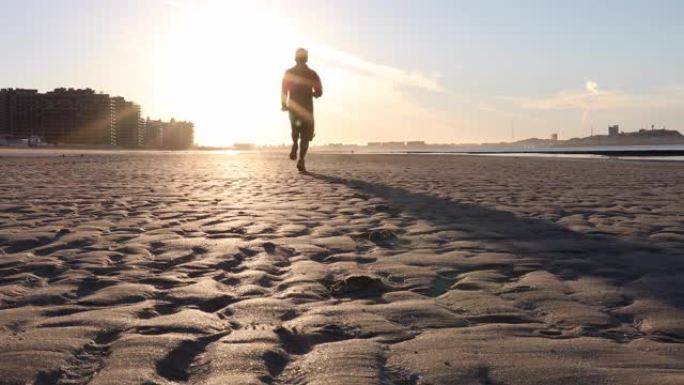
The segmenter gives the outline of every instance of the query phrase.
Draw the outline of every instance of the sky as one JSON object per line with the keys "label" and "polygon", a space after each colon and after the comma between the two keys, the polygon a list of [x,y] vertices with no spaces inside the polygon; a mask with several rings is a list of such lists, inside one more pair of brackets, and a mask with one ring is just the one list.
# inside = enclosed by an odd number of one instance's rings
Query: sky
{"label": "sky", "polygon": [[409,140],[424,140],[431,143],[498,142],[559,134],[560,139],[607,132],[607,126],[618,123],[623,131],[660,127],[684,130],[684,2],[676,0],[631,1],[433,0],[308,0],[0,0],[0,88],[17,87],[46,91],[58,87],[87,87],[141,103],[144,117],[191,120],[196,124],[196,143],[220,147],[238,142],[276,144],[289,142],[289,121],[280,108],[280,82],[285,70],[293,64],[294,51],[299,46],[309,49],[309,64],[323,79],[324,96],[316,101],[316,136],[313,144]]}

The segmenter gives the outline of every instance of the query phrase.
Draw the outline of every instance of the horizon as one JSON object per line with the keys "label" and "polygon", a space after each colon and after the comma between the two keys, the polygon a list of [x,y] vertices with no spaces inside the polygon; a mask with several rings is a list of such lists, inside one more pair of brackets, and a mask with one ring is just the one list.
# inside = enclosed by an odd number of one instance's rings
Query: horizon
{"label": "horizon", "polygon": [[684,4],[674,1],[610,1],[597,5],[587,1],[551,5],[540,1],[477,3],[433,1],[427,4],[379,1],[368,4],[358,2],[262,1],[258,2],[178,1],[33,1],[9,2],[0,18],[0,32],[17,38],[6,42],[5,50],[13,55],[0,64],[0,88],[30,88],[47,91],[60,87],[88,88],[120,96],[142,105],[144,117],[193,121],[196,126],[196,144],[227,146],[234,143],[277,144],[289,141],[288,119],[278,108],[280,77],[293,63],[294,48],[304,46],[310,50],[310,66],[322,76],[324,95],[316,104],[317,134],[314,144],[418,140],[434,143],[485,143],[509,141],[514,130],[515,140],[559,134],[561,138],[583,137],[606,130],[609,125],[618,124],[629,132],[653,125],[680,131],[684,125],[684,53],[675,48],[684,44],[684,28],[678,21],[684,13]]}

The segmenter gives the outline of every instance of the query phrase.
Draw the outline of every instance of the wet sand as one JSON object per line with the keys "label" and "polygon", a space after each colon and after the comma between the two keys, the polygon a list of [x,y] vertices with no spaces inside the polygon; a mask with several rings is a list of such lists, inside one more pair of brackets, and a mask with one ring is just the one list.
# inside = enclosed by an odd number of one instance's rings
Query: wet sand
{"label": "wet sand", "polygon": [[58,157],[0,158],[0,384],[608,384],[683,384],[684,378],[684,168],[681,163],[578,159],[411,155],[314,155],[309,163],[312,175],[300,175],[283,155],[133,154],[129,153]]}

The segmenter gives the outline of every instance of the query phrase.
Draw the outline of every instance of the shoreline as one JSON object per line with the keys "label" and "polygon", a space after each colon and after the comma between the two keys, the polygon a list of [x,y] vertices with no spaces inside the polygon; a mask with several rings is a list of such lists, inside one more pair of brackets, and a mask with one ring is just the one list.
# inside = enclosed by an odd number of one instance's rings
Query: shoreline
{"label": "shoreline", "polygon": [[[310,150],[310,154],[329,155],[345,155],[354,156],[365,155],[376,156],[390,155],[425,156],[429,155],[444,156],[462,156],[527,157],[581,159],[593,159],[658,162],[679,162],[684,161],[684,150],[662,150],[658,151],[648,150],[596,151],[532,151],[528,150],[520,151],[356,151],[352,152],[344,151],[318,150],[314,147]],[[174,155],[201,155],[205,154],[218,155],[259,154],[268,156],[270,154],[282,154],[290,151],[273,149],[263,150],[177,150],[121,149],[91,149],[69,148],[6,148],[0,147],[0,158],[61,157],[74,157],[90,155],[149,155],[153,154]]]}

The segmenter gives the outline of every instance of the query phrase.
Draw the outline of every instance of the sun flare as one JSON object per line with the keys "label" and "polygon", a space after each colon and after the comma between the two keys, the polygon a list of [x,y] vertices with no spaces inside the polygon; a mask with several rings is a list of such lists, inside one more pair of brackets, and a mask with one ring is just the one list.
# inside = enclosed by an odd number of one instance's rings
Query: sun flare
{"label": "sun flare", "polygon": [[217,1],[184,9],[178,23],[167,33],[164,46],[160,48],[158,80],[160,98],[168,105],[168,110],[179,111],[194,119],[198,127],[196,142],[205,145],[227,145],[237,142],[279,143],[284,139],[274,136],[284,123],[283,116],[279,111],[279,90],[281,77],[285,69],[291,65],[294,48],[302,42],[288,27],[287,19],[272,10],[253,5],[246,6]]}

